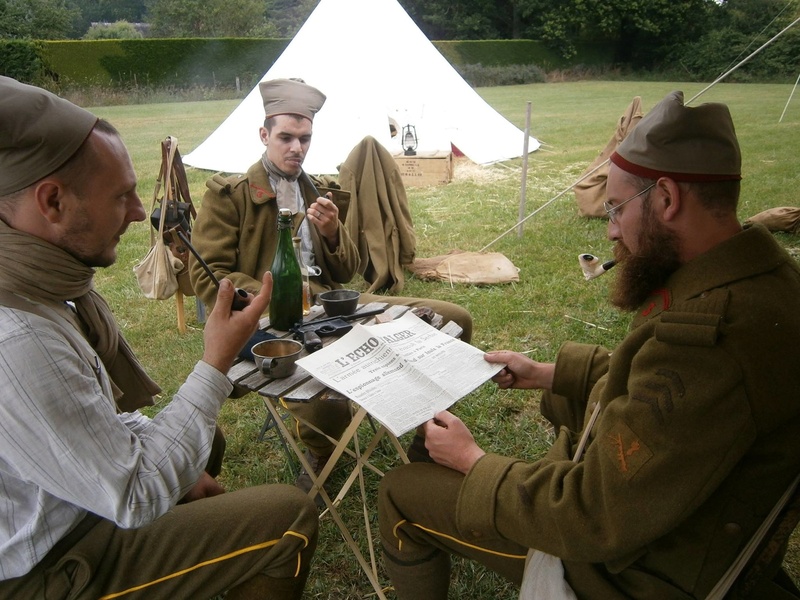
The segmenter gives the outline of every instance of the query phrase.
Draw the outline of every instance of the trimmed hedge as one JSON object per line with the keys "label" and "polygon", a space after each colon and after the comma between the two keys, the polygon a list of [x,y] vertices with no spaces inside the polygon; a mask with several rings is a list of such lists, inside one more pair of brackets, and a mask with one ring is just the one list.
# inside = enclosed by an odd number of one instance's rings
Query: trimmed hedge
{"label": "trimmed hedge", "polygon": [[47,62],[62,85],[100,84],[188,87],[196,85],[234,87],[238,76],[242,86],[249,86],[258,80],[283,51],[290,40],[278,39],[216,38],[188,38],[184,39],[142,39],[46,42],[44,52]]}
{"label": "trimmed hedge", "polygon": [[576,44],[577,50],[576,56],[568,60],[549,48],[542,42],[531,40],[484,40],[480,41],[438,41],[433,43],[453,66],[479,65],[487,66],[534,65],[546,70],[570,68],[577,65],[590,66],[609,66],[613,61],[613,46],[606,44]]}
{"label": "trimmed hedge", "polygon": [[0,75],[7,76],[26,83],[37,84],[41,83],[46,76],[48,69],[43,58],[45,42],[24,40],[6,40],[0,39]]}
{"label": "trimmed hedge", "polygon": [[[39,83],[46,74],[62,87],[93,85],[105,86],[188,87],[194,86],[235,87],[237,76],[243,89],[252,87],[278,58],[291,40],[285,39],[214,38],[144,39],[25,42],[0,42],[0,72],[31,83]],[[608,65],[611,59],[611,47],[587,46],[580,48],[577,56],[568,62],[538,42],[529,40],[490,40],[486,41],[439,41],[433,43],[453,66],[481,65],[488,68],[522,65],[544,69],[565,68],[577,65]]]}

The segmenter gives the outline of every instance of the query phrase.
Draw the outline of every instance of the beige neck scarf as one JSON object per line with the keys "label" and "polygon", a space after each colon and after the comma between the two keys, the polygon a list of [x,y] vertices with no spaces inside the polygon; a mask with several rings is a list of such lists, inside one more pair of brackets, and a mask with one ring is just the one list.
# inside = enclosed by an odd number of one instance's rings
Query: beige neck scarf
{"label": "beige neck scarf", "polygon": [[[300,187],[298,177],[290,178],[269,160],[266,150],[262,156],[262,164],[267,172],[270,182],[276,181],[275,189],[276,195],[276,201],[278,208],[289,208],[294,215],[301,211],[305,213],[306,208]],[[318,271],[318,267],[315,267],[316,263],[310,229],[308,221],[303,217],[295,234],[301,238],[301,244],[305,265]]]}
{"label": "beige neck scarf", "polygon": [[81,328],[80,332],[98,354],[111,378],[117,407],[122,411],[128,412],[153,403],[153,396],[162,390],[149,378],[122,334],[107,303],[93,288],[94,271],[63,250],[39,238],[13,229],[0,219],[0,289],[48,306],[63,314],[68,300],[74,303]]}
{"label": "beige neck scarf", "polygon": [[298,212],[299,185],[296,177],[290,177],[270,161],[265,151],[262,157],[262,163],[268,174],[269,179],[276,181],[276,200],[278,208],[289,208],[294,215]]}

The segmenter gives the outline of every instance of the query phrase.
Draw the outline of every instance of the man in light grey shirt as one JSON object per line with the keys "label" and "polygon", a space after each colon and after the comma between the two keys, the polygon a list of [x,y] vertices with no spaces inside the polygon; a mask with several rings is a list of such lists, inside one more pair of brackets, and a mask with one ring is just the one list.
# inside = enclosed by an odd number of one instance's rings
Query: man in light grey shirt
{"label": "man in light grey shirt", "polygon": [[0,76],[0,390],[0,598],[210,598],[227,591],[227,599],[301,599],[317,537],[317,511],[305,494],[290,485],[263,485],[226,494],[205,472],[219,411],[232,387],[225,375],[239,350],[254,332],[271,294],[271,277],[265,274],[262,291],[241,311],[232,311],[233,284],[222,282],[215,306],[204,329],[204,355],[167,407],[151,420],[138,412],[120,412],[120,400],[135,401],[157,390],[130,350],[103,298],[93,288],[94,269],[114,264],[117,246],[129,224],[147,217],[136,190],[136,176],[127,151],[115,128],[92,114],[44,90]]}

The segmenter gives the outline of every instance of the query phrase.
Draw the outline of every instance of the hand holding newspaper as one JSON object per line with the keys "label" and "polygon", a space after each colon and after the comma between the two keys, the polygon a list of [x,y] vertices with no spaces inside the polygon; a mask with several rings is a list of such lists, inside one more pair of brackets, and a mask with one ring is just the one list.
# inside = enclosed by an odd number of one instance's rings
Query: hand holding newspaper
{"label": "hand holding newspaper", "polygon": [[483,358],[484,352],[440,331],[408,312],[400,318],[386,323],[367,326],[356,324],[350,332],[324,348],[301,359],[297,363],[319,381],[341,393],[357,403],[395,435],[399,436],[423,423],[481,385],[502,369],[505,365],[488,363]]}

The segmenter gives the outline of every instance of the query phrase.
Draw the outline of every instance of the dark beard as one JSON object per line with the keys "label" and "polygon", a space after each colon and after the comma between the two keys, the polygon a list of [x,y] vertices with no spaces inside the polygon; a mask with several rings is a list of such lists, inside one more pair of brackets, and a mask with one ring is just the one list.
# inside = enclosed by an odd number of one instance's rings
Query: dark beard
{"label": "dark beard", "polygon": [[675,234],[661,224],[652,214],[649,208],[643,212],[642,228],[639,234],[639,253],[635,255],[620,241],[614,246],[614,256],[618,266],[615,283],[611,291],[611,303],[624,311],[632,311],[639,307],[655,290],[663,287],[669,277],[680,267],[678,238]]}

